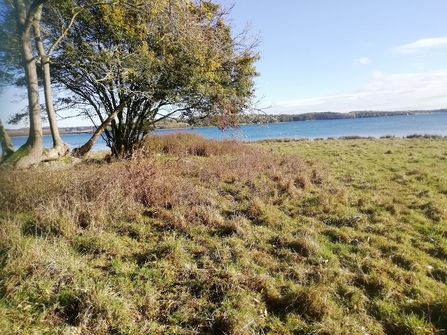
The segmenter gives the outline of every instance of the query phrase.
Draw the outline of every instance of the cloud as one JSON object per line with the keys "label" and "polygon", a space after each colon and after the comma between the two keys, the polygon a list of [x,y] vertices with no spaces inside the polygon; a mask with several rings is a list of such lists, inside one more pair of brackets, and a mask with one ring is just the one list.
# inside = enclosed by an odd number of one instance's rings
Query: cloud
{"label": "cloud", "polygon": [[370,58],[366,57],[363,57],[355,59],[354,60],[355,63],[364,65],[371,64],[372,62],[372,60]]}
{"label": "cloud", "polygon": [[411,43],[395,47],[393,50],[394,52],[402,54],[411,54],[420,53],[424,52],[428,50],[443,48],[447,48],[447,36],[443,37],[421,39]]}
{"label": "cloud", "polygon": [[346,112],[358,110],[405,110],[432,109],[447,108],[447,95],[444,88],[447,87],[447,69],[428,72],[407,73],[399,74],[389,74],[381,72],[373,72],[369,81],[365,86],[354,91],[344,92],[344,93],[276,103],[274,108],[272,108],[272,113],[297,113],[330,111],[339,112]]}

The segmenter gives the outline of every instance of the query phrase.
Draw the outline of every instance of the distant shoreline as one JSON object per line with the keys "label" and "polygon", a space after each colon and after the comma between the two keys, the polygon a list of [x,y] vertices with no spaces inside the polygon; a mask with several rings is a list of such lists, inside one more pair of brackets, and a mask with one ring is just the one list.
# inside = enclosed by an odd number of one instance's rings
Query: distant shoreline
{"label": "distant shoreline", "polygon": [[[95,127],[61,127],[60,126],[59,131],[61,135],[82,134],[91,134],[95,131]],[[22,128],[18,129],[6,129],[6,131],[10,137],[21,137],[28,136],[29,130],[29,128]],[[44,128],[43,130],[43,134],[44,136],[49,135],[51,135],[51,132],[49,128]],[[89,129],[75,130],[69,130],[73,128],[87,128]]]}
{"label": "distant shoreline", "polygon": [[[245,119],[252,116],[249,115],[242,115],[240,125],[244,124],[273,123],[312,121],[329,120],[335,120],[355,118],[368,118],[392,116],[412,115],[434,113],[447,113],[447,109],[437,109],[435,110],[419,110],[397,111],[353,111],[348,113],[326,112],[295,114],[286,114],[270,115],[264,114],[256,115],[261,119],[251,120]],[[59,131],[61,135],[82,134],[93,134],[96,128],[93,126],[80,126],[76,127],[60,127]],[[183,129],[207,127],[211,125],[199,125],[192,127],[185,127],[186,123],[182,122],[173,122],[160,125],[157,129]],[[19,137],[28,136],[29,128],[21,128],[19,129],[6,129],[6,131],[10,137]],[[43,135],[51,135],[50,127],[43,127]]]}

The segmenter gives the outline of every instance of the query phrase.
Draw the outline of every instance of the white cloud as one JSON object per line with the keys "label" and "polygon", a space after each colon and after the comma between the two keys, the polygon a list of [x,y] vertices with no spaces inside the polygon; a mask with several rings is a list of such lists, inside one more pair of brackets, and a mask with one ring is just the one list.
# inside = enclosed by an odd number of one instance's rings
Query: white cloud
{"label": "white cloud", "polygon": [[443,37],[421,39],[414,42],[396,47],[393,50],[394,52],[406,54],[411,54],[420,53],[428,50],[440,48],[447,48],[447,36]]}
{"label": "white cloud", "polygon": [[365,86],[357,90],[334,95],[330,95],[297,100],[281,102],[276,104],[272,111],[274,113],[293,113],[316,112],[330,111],[339,112],[347,112],[357,110],[406,110],[429,109],[447,108],[447,95],[444,88],[447,87],[447,69],[437,70],[438,71],[397,74],[388,74],[381,72],[376,72],[372,73],[370,80]]}
{"label": "white cloud", "polygon": [[354,62],[360,64],[364,65],[371,64],[372,62],[372,60],[370,58],[366,57],[360,57],[362,58],[358,58],[354,60]]}

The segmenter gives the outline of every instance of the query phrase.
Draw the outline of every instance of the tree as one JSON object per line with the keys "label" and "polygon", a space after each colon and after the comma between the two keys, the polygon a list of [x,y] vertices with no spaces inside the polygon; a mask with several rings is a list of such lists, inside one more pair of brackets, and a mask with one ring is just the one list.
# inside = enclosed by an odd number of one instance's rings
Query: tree
{"label": "tree", "polygon": [[[10,72],[10,68],[14,62],[14,56],[6,52],[0,52],[0,73],[1,77],[0,82],[0,95],[4,93],[4,88],[10,85],[14,78],[14,77]],[[5,160],[9,157],[15,152],[14,147],[10,139],[8,134],[4,128],[1,119],[0,122],[0,139],[2,151],[2,157],[1,161]],[[8,40],[4,30],[0,31],[0,40],[4,43]],[[2,7],[1,13],[3,17],[2,23],[6,24],[6,18],[5,12]]]}
{"label": "tree", "polygon": [[[42,4],[49,0],[34,0],[27,10],[24,0],[14,0],[13,4],[15,12],[15,17],[17,28],[17,36],[20,44],[21,58],[25,72],[25,76],[27,91],[30,128],[27,142],[19,150],[19,157],[16,166],[21,167],[25,167],[40,163],[43,150],[43,144],[42,123],[39,96],[39,89],[36,65],[34,58],[33,49],[31,43],[31,31],[33,23],[36,19],[36,14],[41,8]],[[23,151],[27,152],[24,155]]]}
{"label": "tree", "polygon": [[1,121],[0,119],[0,139],[2,151],[2,160],[6,160],[9,157],[15,152],[14,147],[9,137],[9,136],[5,130]]}
{"label": "tree", "polygon": [[39,57],[43,80],[45,103],[46,109],[51,131],[53,142],[53,148],[52,148],[44,153],[44,159],[53,159],[66,154],[69,150],[69,146],[64,142],[60,136],[53,103],[50,68],[50,53],[53,48],[51,46],[49,52],[46,52],[43,41],[43,37],[41,33],[41,20],[42,6],[40,6],[36,12],[35,19],[32,24],[36,48]]}
{"label": "tree", "polygon": [[[254,93],[255,61],[260,57],[256,51],[257,39],[250,43],[246,30],[234,39],[230,27],[225,20],[229,12],[211,1],[163,0],[129,0],[108,5],[92,5],[80,14],[53,57],[53,75],[60,88],[75,93],[74,98],[63,97],[62,102],[70,104],[76,99],[77,106],[97,127],[96,138],[103,131],[107,143],[116,157],[130,157],[158,121],[177,116],[187,118],[190,122],[207,117],[213,117],[222,128],[237,125],[237,115],[250,107]],[[45,15],[45,27],[51,33],[55,33],[67,23],[60,19],[68,17],[65,7],[52,8],[54,15]],[[91,149],[93,140],[76,151],[80,156]]]}
{"label": "tree", "polygon": [[[50,52],[46,52],[41,31],[41,16],[43,5],[50,2],[49,0],[34,0],[29,4],[24,0],[9,1],[11,11],[5,13],[5,3],[3,2],[2,13],[6,17],[13,17],[16,24],[16,34],[8,34],[8,29],[2,29],[2,41],[9,42],[2,46],[0,62],[4,63],[5,57],[16,52],[16,45],[20,46],[20,62],[16,62],[13,71],[3,71],[7,77],[13,77],[17,74],[19,64],[24,70],[24,82],[28,95],[28,114],[30,125],[28,140],[19,150],[16,155],[11,155],[17,167],[26,167],[37,164],[43,159],[52,159],[68,153],[68,145],[63,142],[59,134],[52,98],[50,70]],[[41,67],[42,78],[44,89],[46,109],[53,139],[53,148],[44,152],[43,147],[42,119],[39,98],[39,81],[37,65]],[[2,28],[9,28],[8,19],[3,19]],[[33,37],[35,44],[35,49],[33,49],[31,41]],[[23,115],[18,114],[16,119],[20,119]],[[54,43],[50,51],[55,47]]]}

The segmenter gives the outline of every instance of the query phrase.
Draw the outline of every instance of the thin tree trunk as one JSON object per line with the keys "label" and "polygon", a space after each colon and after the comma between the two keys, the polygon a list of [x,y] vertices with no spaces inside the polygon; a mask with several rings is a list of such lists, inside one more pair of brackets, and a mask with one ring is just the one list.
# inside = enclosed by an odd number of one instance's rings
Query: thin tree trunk
{"label": "thin tree trunk", "polygon": [[33,27],[34,31],[36,48],[41,59],[43,74],[44,94],[47,114],[48,116],[53,142],[53,148],[44,154],[44,159],[55,159],[66,154],[69,150],[69,146],[61,139],[57,124],[52,95],[50,67],[50,60],[44,48],[41,36],[40,26],[41,12],[42,8],[40,7],[36,14],[36,19],[33,23]]}
{"label": "thin tree trunk", "polygon": [[32,10],[27,17],[26,8],[23,0],[15,0],[15,5],[17,13],[17,23],[21,46],[22,59],[24,63],[25,74],[28,94],[28,102],[30,125],[29,136],[27,141],[21,149],[27,150],[27,154],[16,161],[15,165],[19,168],[25,168],[40,163],[43,150],[43,143],[42,124],[39,97],[39,93],[38,80],[35,61],[30,40],[30,35],[31,23],[34,19],[34,15]]}
{"label": "thin tree trunk", "polygon": [[98,138],[103,133],[107,126],[109,126],[112,121],[119,113],[123,111],[124,108],[128,101],[128,99],[125,99],[115,110],[113,113],[108,116],[96,130],[94,134],[92,136],[85,144],[80,147],[74,149],[73,152],[73,156],[78,157],[83,157],[89,152],[90,152]]}
{"label": "thin tree trunk", "polygon": [[15,152],[14,147],[9,136],[4,128],[1,119],[0,121],[0,136],[2,151],[2,160],[5,160]]}

